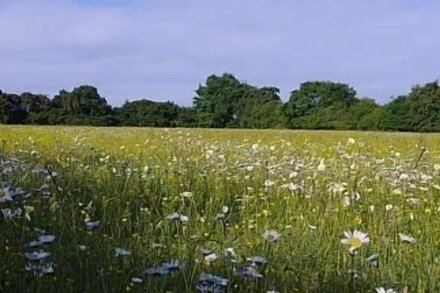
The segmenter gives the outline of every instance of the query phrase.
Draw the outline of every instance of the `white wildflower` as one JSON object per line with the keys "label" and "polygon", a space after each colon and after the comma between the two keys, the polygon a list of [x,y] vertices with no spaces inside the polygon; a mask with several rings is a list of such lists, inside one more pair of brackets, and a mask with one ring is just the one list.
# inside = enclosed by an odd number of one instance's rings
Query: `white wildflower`
{"label": "white wildflower", "polygon": [[326,169],[326,165],[324,163],[324,159],[321,159],[321,160],[317,168],[318,171],[324,171]]}
{"label": "white wildflower", "polygon": [[114,248],[115,255],[116,257],[123,256],[127,256],[131,255],[131,252],[123,248],[122,248],[116,247],[118,248]]}
{"label": "white wildflower", "polygon": [[414,244],[416,243],[416,239],[413,237],[412,236],[401,233],[399,233],[399,237],[402,242],[405,242],[410,244]]}
{"label": "white wildflower", "polygon": [[179,195],[183,198],[189,198],[193,197],[193,193],[188,191],[184,191],[186,192],[183,192]]}
{"label": "white wildflower", "polygon": [[383,287],[380,287],[375,289],[376,291],[376,293],[398,293],[393,289],[391,288],[387,289]]}
{"label": "white wildflower", "polygon": [[368,243],[369,239],[368,234],[357,230],[352,231],[345,231],[344,234],[345,238],[341,239],[341,243],[350,246],[349,250],[352,252],[358,249],[364,244]]}
{"label": "white wildflower", "polygon": [[275,242],[280,239],[281,235],[278,231],[274,230],[268,230],[263,233],[263,237],[266,241],[271,242]]}
{"label": "white wildflower", "polygon": [[25,254],[26,258],[31,261],[38,261],[48,257],[52,255],[51,254],[50,252],[40,251],[39,252],[35,251],[36,252],[26,253]]}

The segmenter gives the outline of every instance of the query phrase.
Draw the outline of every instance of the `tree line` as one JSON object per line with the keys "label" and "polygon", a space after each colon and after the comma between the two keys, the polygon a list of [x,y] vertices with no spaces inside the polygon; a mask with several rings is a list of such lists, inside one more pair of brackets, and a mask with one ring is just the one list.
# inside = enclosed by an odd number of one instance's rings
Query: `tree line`
{"label": "tree line", "polygon": [[0,123],[7,124],[72,125],[117,126],[241,128],[267,128],[367,130],[422,131],[440,131],[440,89],[438,81],[416,86],[407,94],[399,96],[384,105],[380,105],[370,98],[358,97],[356,91],[347,84],[328,81],[308,81],[300,84],[299,88],[291,92],[287,103],[283,102],[276,87],[257,87],[241,81],[231,74],[226,73],[220,76],[216,75],[209,76],[204,84],[199,85],[191,107],[182,107],[170,101],[158,102],[144,99],[125,102],[121,107],[111,107],[94,86],[85,85],[74,88],[71,92],[62,90],[51,99],[45,95],[26,92],[20,95],[4,93],[0,89]]}

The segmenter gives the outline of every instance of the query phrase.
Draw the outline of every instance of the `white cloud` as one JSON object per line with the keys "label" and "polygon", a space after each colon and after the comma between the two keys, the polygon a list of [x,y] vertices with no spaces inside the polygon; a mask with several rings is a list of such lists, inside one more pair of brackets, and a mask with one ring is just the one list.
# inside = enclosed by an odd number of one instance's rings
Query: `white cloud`
{"label": "white cloud", "polygon": [[440,42],[437,37],[440,7],[436,2],[428,1],[417,5],[412,1],[300,1],[228,0],[215,2],[198,0],[164,1],[157,2],[131,1],[126,5],[119,1],[104,5],[89,5],[61,1],[9,1],[0,7],[0,89],[17,92],[26,90],[54,94],[61,88],[70,89],[74,86],[85,83],[95,85],[112,104],[120,104],[126,99],[140,98],[171,99],[181,104],[190,105],[196,86],[212,73],[233,72],[239,78],[258,85],[271,85],[281,87],[284,97],[301,82],[311,79],[321,79],[348,82],[358,90],[359,94],[386,100],[391,94],[406,93],[413,84],[439,78],[440,60],[436,55],[440,48]]}

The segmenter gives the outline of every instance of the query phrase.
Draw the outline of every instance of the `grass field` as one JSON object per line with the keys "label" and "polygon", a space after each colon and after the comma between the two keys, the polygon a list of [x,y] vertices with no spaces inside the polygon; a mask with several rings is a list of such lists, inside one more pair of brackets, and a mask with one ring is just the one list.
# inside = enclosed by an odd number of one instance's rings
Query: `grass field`
{"label": "grass field", "polygon": [[0,292],[11,292],[236,292],[385,292],[376,288],[393,289],[397,292],[440,292],[440,135],[363,132],[159,129],[119,128],[0,126],[0,209]]}

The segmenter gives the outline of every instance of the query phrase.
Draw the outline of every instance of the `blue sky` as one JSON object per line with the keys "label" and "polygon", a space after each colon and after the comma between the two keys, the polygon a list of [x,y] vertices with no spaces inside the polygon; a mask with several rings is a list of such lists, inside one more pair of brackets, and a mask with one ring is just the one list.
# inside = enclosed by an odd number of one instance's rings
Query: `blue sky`
{"label": "blue sky", "polygon": [[440,79],[440,1],[376,0],[365,1],[351,0],[271,0],[227,0],[217,1],[195,0],[143,0],[76,0],[1,0],[0,5],[0,89],[9,92],[33,91],[53,96],[61,89],[70,90],[81,83],[95,85],[112,105],[120,105],[126,100],[144,98],[158,100],[172,100],[181,105],[190,105],[196,88],[211,74],[233,73],[240,79],[259,86],[269,85],[280,87],[283,99],[302,82],[309,80],[329,80],[348,83],[356,89],[359,95],[372,97],[383,103],[388,101],[392,95],[407,93],[414,84]]}

